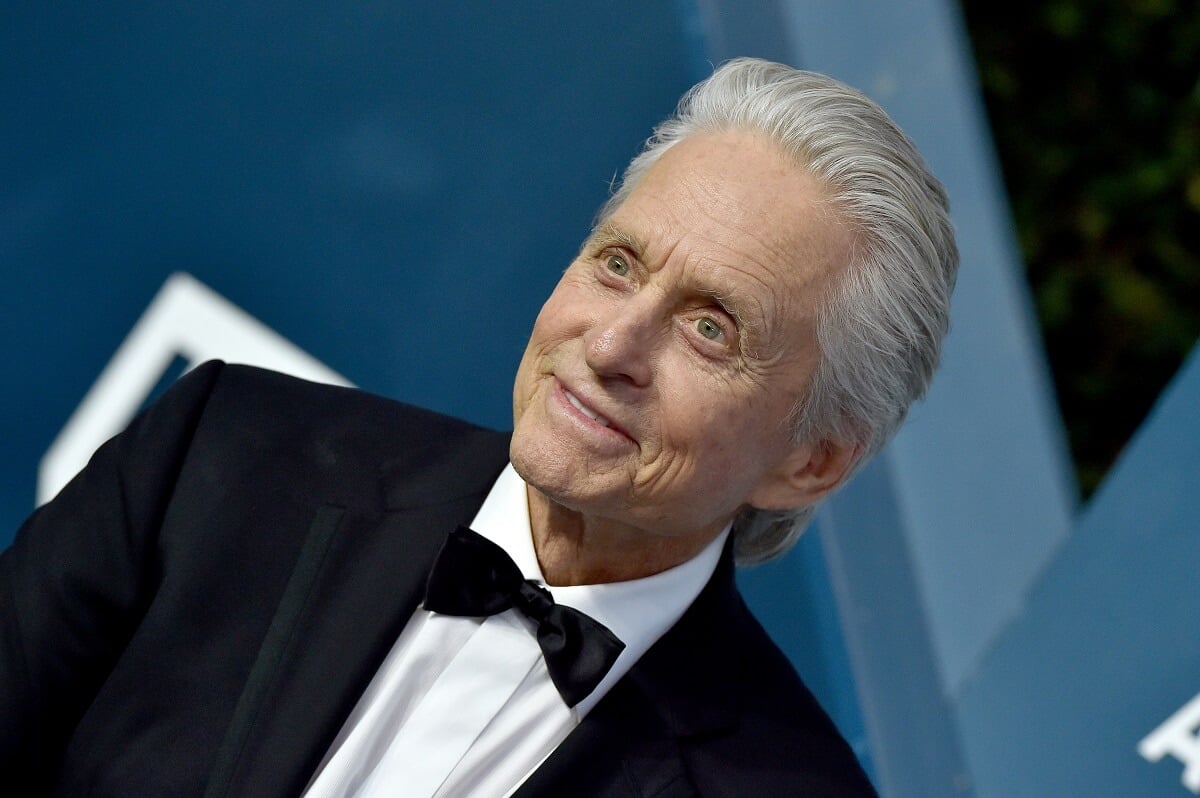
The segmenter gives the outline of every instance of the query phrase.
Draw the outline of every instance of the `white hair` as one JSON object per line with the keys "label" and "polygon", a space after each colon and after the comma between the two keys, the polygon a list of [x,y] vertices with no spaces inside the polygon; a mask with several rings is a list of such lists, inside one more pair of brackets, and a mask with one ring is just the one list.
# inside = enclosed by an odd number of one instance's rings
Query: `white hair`
{"label": "white hair", "polygon": [[[674,115],[658,126],[640,154],[629,164],[616,190],[597,216],[605,221],[665,151],[692,134],[733,130],[763,133],[825,186],[832,208],[855,234],[852,255],[841,280],[819,312],[816,333],[821,355],[808,391],[794,410],[794,435],[799,442],[835,442],[860,447],[856,470],[885,444],[903,421],[912,402],[925,394],[939,360],[941,343],[949,324],[949,301],[959,260],[944,189],[906,136],[878,105],[857,91],[827,76],[757,59],[741,58],[729,61],[683,96]],[[739,565],[760,562],[782,554],[795,543],[816,508],[809,506],[781,512],[745,508],[734,522],[735,554]]]}

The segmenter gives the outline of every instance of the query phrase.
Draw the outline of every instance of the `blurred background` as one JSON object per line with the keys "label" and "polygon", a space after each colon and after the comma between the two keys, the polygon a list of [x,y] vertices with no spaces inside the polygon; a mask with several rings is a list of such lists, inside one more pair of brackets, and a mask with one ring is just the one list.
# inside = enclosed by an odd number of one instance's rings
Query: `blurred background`
{"label": "blurred background", "polygon": [[259,363],[317,379],[343,382],[500,428],[508,426],[510,380],[535,312],[582,239],[612,180],[683,91],[728,57],[751,54],[833,74],[877,99],[912,136],[949,189],[964,258],[942,375],[892,446],[821,512],[793,554],[739,576],[748,600],[854,746],[884,796],[1181,796],[1200,792],[1200,597],[1194,583],[1200,556],[1200,263],[1200,7],[1168,0],[1083,0],[1009,5],[947,0],[614,0],[602,3],[395,3],[8,3],[0,13],[0,266],[6,286],[0,341],[9,376],[0,382],[0,544],[107,438],[184,369],[208,357]]}
{"label": "blurred background", "polygon": [[962,6],[1039,321],[1081,488],[1087,496],[1094,491],[1200,335],[1200,5],[1170,0],[1070,0],[1065,2],[1002,4],[969,2]]}

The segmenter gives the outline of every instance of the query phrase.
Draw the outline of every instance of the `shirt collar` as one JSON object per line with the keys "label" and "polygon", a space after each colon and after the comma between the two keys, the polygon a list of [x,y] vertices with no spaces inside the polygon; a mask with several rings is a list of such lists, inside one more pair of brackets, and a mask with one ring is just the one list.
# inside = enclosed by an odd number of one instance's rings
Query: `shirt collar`
{"label": "shirt collar", "polygon": [[[667,570],[641,579],[595,585],[547,586],[556,601],[583,611],[606,626],[627,645],[615,664],[595,691],[574,708],[582,717],[683,614],[713,574],[730,530],[731,523],[694,558]],[[496,481],[471,525],[472,529],[504,548],[526,578],[545,584],[532,543],[525,483],[509,463]]]}

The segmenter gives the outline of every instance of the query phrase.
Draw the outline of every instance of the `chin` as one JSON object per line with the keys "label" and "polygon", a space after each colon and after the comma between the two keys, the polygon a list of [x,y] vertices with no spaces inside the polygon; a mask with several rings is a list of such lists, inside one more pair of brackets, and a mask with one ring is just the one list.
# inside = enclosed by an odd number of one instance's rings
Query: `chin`
{"label": "chin", "polygon": [[534,440],[530,440],[530,436],[522,433],[519,422],[511,441],[509,456],[515,470],[527,484],[550,496],[558,494],[561,486],[569,481],[570,475],[563,473],[563,457],[549,447]]}
{"label": "chin", "polygon": [[526,483],[551,497],[555,497],[570,492],[570,486],[576,483],[575,469],[562,454],[551,447],[524,440],[515,434],[510,449],[510,459],[514,468]]}
{"label": "chin", "polygon": [[525,440],[514,435],[513,443],[510,447],[510,459],[514,468],[526,483],[555,504],[570,510],[586,515],[596,514],[605,515],[604,509],[610,502],[605,502],[605,486],[590,478],[586,468],[577,457],[568,456],[553,446]]}

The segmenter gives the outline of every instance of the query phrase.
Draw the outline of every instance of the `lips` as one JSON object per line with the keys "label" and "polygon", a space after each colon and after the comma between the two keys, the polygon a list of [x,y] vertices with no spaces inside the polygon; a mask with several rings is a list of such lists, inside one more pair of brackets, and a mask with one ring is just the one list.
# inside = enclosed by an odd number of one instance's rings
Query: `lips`
{"label": "lips", "polygon": [[554,393],[558,395],[559,401],[567,405],[581,417],[608,431],[605,436],[630,442],[635,440],[621,424],[609,417],[604,415],[589,405],[587,397],[582,398],[568,389],[567,384],[556,378]]}
{"label": "lips", "polygon": [[564,387],[563,392],[568,401],[578,410],[587,417],[606,427],[612,427],[611,422],[607,419],[583,404],[577,397]]}

